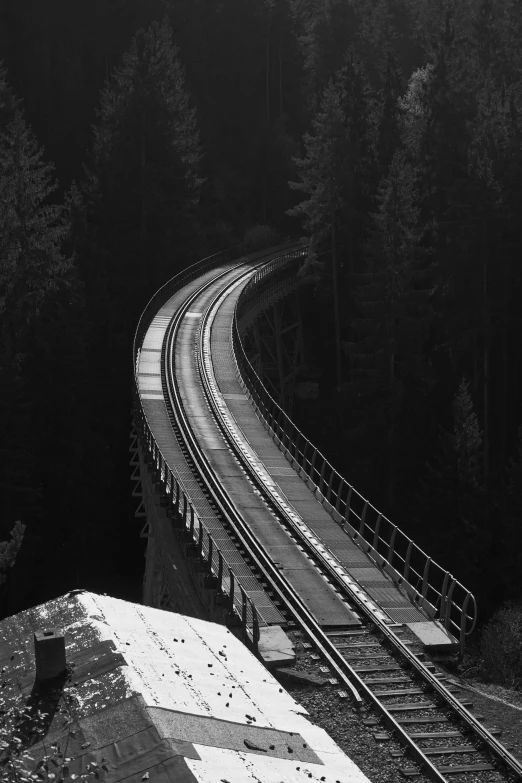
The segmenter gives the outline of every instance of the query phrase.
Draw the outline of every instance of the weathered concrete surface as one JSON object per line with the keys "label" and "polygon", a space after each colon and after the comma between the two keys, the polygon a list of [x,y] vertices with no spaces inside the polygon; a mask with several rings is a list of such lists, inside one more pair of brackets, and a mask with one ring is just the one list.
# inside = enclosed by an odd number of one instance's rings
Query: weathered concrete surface
{"label": "weathered concrete surface", "polygon": [[424,622],[406,623],[406,626],[417,636],[424,646],[433,651],[457,651],[459,648],[459,642],[438,622],[429,621],[431,622]]}
{"label": "weathered concrete surface", "polygon": [[295,654],[294,645],[280,626],[275,625],[261,628],[260,629],[259,652],[266,667],[270,669],[280,666],[290,665],[295,662]]}

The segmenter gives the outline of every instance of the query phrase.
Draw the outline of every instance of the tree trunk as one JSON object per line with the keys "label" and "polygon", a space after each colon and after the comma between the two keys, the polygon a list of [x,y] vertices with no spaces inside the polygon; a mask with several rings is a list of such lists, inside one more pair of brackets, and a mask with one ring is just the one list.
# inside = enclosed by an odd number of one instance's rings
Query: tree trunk
{"label": "tree trunk", "polygon": [[282,80],[282,59],[281,61],[282,54],[282,44],[280,38],[279,43],[279,86],[280,108],[280,118],[283,113],[283,103]]}
{"label": "tree trunk", "polygon": [[267,125],[269,125],[270,121],[269,89],[269,81],[270,59],[270,23],[268,20],[267,27],[267,32],[266,55],[266,104],[265,108],[266,114]]}
{"label": "tree trunk", "polygon": [[510,316],[509,299],[510,267],[507,259],[504,264],[504,298],[503,315],[504,319],[503,330],[502,360],[503,362],[503,384],[502,407],[501,438],[501,444],[500,463],[503,468],[505,464],[507,453],[508,425],[509,419],[508,415],[509,395],[509,333],[509,314]]}
{"label": "tree trunk", "polygon": [[488,300],[488,289],[487,268],[489,252],[488,248],[484,257],[483,279],[484,285],[484,378],[483,382],[484,430],[484,475],[487,481],[489,471],[489,360],[490,338],[489,323]]}
{"label": "tree trunk", "polygon": [[478,382],[479,370],[478,366],[479,344],[479,337],[477,328],[474,325],[473,330],[473,394],[475,399],[478,399]]}
{"label": "tree trunk", "polygon": [[141,257],[139,260],[140,269],[143,265],[144,276],[146,280],[148,271],[146,260],[147,256],[145,249],[146,227],[145,214],[146,207],[145,178],[146,160],[143,115],[141,118],[140,145],[140,169],[141,175],[140,179],[142,190],[141,199],[140,222],[140,243]]}
{"label": "tree trunk", "polygon": [[266,226],[267,220],[267,186],[266,169],[266,165],[263,168],[262,193],[262,199],[261,220],[262,224]]}
{"label": "tree trunk", "polygon": [[331,223],[332,262],[332,275],[333,287],[334,309],[335,333],[336,375],[337,386],[340,388],[342,384],[342,365],[340,339],[340,323],[338,293],[338,275],[337,264],[336,241],[335,208],[336,207],[332,206]]}

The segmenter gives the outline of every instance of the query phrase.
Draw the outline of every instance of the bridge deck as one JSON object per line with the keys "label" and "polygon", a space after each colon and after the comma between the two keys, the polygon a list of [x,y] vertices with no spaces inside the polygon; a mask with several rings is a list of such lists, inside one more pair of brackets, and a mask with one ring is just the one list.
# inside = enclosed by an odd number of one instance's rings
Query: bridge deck
{"label": "bridge deck", "polygon": [[[289,464],[257,416],[236,375],[230,342],[231,325],[236,302],[241,292],[242,286],[230,293],[217,312],[212,329],[211,350],[217,384],[224,397],[227,406],[258,461],[270,475],[279,492],[321,543],[334,555],[337,560],[361,586],[368,595],[389,617],[393,622],[404,623],[426,622],[428,618],[400,590],[343,531],[327,512],[304,481]],[[252,514],[249,502],[245,502],[242,495],[236,490],[235,496],[243,514],[277,560],[281,563],[283,572],[296,577],[296,581],[308,593],[306,572],[299,574],[289,547],[279,547],[270,537],[273,531],[256,515]],[[228,480],[224,474],[220,474],[224,483]]]}
{"label": "bridge deck", "polygon": [[[345,603],[321,575],[271,513],[236,461],[235,466],[241,470],[239,476],[230,461],[230,449],[210,412],[199,378],[195,347],[201,320],[195,313],[204,313],[219,291],[232,280],[237,273],[232,273],[201,294],[191,308],[191,316],[184,319],[176,341],[175,368],[187,417],[200,445],[204,446],[205,453],[213,456],[213,466],[229,496],[265,548],[275,560],[281,563],[282,570],[290,582],[299,592],[318,622],[324,626],[332,627],[359,624],[360,620],[348,608]],[[219,347],[213,355],[222,382],[226,388],[236,382],[230,347],[230,329],[226,324],[222,330],[218,322],[214,328],[219,335]],[[246,400],[233,400],[238,404],[249,405]]]}
{"label": "bridge deck", "polygon": [[[233,568],[235,574],[250,597],[254,600],[261,617],[261,621],[267,624],[280,624],[285,621],[280,612],[254,576],[212,508],[195,478],[174,435],[164,399],[161,381],[161,349],[167,328],[174,313],[185,300],[203,281],[206,277],[210,278],[217,272],[214,270],[188,285],[174,295],[161,309],[153,320],[145,336],[139,358],[138,371],[139,390],[144,412],[157,443],[170,469],[192,501],[197,514],[211,531],[225,558]],[[233,469],[233,455],[222,452],[222,457],[228,458],[229,470]]]}
{"label": "bridge deck", "polygon": [[[263,624],[284,626],[284,618],[254,575],[223,526],[194,476],[174,435],[163,397],[161,378],[161,349],[168,324],[181,303],[205,281],[220,271],[231,270],[222,279],[212,285],[193,302],[181,325],[175,347],[174,368],[187,418],[215,473],[245,520],[291,584],[295,587],[318,622],[325,628],[360,624],[360,618],[308,558],[302,546],[279,523],[230,449],[208,406],[198,372],[196,345],[203,314],[216,297],[239,273],[233,270],[235,261],[207,273],[180,290],[160,309],[147,331],[139,358],[138,375],[142,405],[155,439],[169,467],[177,477],[190,498],[198,515],[218,544],[223,555],[260,613]],[[360,594],[368,606],[391,623],[409,623],[420,628],[430,624],[438,637],[444,630],[431,621],[335,522],[304,481],[289,464],[256,414],[237,375],[231,344],[231,327],[236,303],[246,279],[228,293],[215,314],[211,335],[211,355],[217,388],[240,435],[242,443],[257,471],[308,529],[307,536],[324,547],[326,558],[361,586]]]}

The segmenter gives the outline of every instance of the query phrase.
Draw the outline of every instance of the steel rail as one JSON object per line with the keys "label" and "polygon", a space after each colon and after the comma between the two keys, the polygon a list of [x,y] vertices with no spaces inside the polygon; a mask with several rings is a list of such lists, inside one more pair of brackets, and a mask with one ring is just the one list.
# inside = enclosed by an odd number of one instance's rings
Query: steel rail
{"label": "steel rail", "polygon": [[[166,355],[167,360],[165,369],[169,380],[169,394],[171,405],[176,414],[176,422],[185,439],[186,446],[192,460],[198,469],[222,514],[227,520],[241,544],[248,552],[256,567],[273,590],[290,610],[298,622],[320,650],[351,693],[355,703],[361,706],[363,702],[346,671],[351,669],[342,656],[324,633],[304,603],[295,592],[284,576],[280,574],[270,558],[248,530],[237,510],[221,487],[183,412],[183,405],[175,375],[172,370],[174,345],[177,331],[185,313],[201,293],[218,279],[215,277],[191,295],[184,303],[169,326]],[[250,268],[242,277],[251,274]]]}
{"label": "steel rail", "polygon": [[[395,649],[399,650],[410,666],[414,668],[417,672],[444,701],[447,705],[452,706],[460,718],[470,725],[474,732],[501,761],[513,771],[520,775],[522,768],[518,763],[481,725],[441,684],[408,649],[387,626],[372,615],[369,616],[370,621],[378,626],[378,631],[392,644]],[[386,710],[377,697],[378,695],[369,689],[364,680],[360,678],[339,653],[333,644],[323,633],[318,625],[318,633],[311,633],[309,628],[304,629],[313,642],[347,686],[356,700],[360,700],[357,689],[347,675],[350,674],[359,688],[383,716],[386,724],[400,736],[404,731],[402,728]],[[268,574],[261,562],[256,562],[256,557],[252,557],[254,561],[266,580],[277,595],[287,604],[292,597],[293,590],[284,577],[273,566]],[[228,498],[222,493],[223,508],[219,502],[218,506],[228,520],[236,535],[247,550],[250,548],[245,539],[250,537],[242,535],[242,531],[248,535],[248,531],[243,528],[244,524],[232,504],[228,503]],[[404,743],[408,746],[415,761],[419,763],[428,774],[433,770],[433,776],[429,774],[432,779],[440,781],[447,780],[417,747],[406,734],[408,741]],[[362,610],[364,614],[368,615],[367,608],[355,593],[351,593],[348,586],[342,581],[328,562],[324,560],[320,552],[314,552],[321,557],[323,567],[327,569],[331,575],[344,590],[350,592],[350,599]],[[244,262],[234,267],[226,270],[200,286],[182,306],[182,313],[186,312],[190,305],[204,290],[212,285],[219,277],[223,277],[235,268],[242,266]],[[195,465],[199,464],[194,458],[198,450],[205,463],[206,459],[194,438],[195,450],[191,456]],[[202,320],[202,324],[208,317],[219,296],[210,304]],[[208,486],[208,477],[212,480],[213,472],[209,465],[209,470],[202,477]],[[173,356],[172,352],[174,341],[170,343],[170,356],[171,368]],[[180,311],[175,317],[179,325],[183,316]],[[198,354],[198,361],[201,365],[204,354],[201,350]],[[256,268],[251,268],[243,275],[253,275]],[[227,289],[238,284],[237,279],[230,283]],[[210,401],[213,397],[208,388],[204,387],[208,398],[210,392]],[[200,333],[200,349],[204,331],[202,327]],[[332,656],[327,651],[331,644],[333,651]],[[309,549],[310,544],[305,537],[304,542]],[[340,659],[339,666],[335,662],[338,655]],[[495,745],[500,749],[500,754],[496,753]],[[271,566],[270,557],[265,565]],[[212,407],[218,421],[220,417]],[[228,292],[222,292],[221,297],[225,297]],[[255,539],[251,542],[255,549],[256,545]],[[260,267],[266,266],[268,262],[263,262]],[[273,250],[264,255],[273,255]],[[305,613],[309,613],[307,608],[303,606]],[[229,514],[224,510],[229,506]],[[296,612],[292,609],[292,613],[296,616]],[[224,255],[219,254],[224,261]],[[281,512],[286,517],[283,508]],[[191,432],[190,424],[187,429]],[[231,259],[229,254],[226,260]],[[340,672],[338,666],[343,668]],[[512,760],[516,766],[511,765]],[[172,332],[170,326],[168,332]],[[179,411],[184,410],[180,406]],[[186,442],[187,448],[190,443]],[[311,620],[316,623],[312,616]],[[303,624],[301,619],[298,623]],[[174,411],[176,406],[172,405]],[[135,361],[137,357],[135,352]]]}
{"label": "steel rail", "polygon": [[[292,607],[299,606],[300,614],[306,617],[314,632],[310,633],[309,628],[303,627],[316,646],[351,692],[364,693],[366,701],[371,703],[380,714],[389,729],[396,733],[402,744],[408,748],[414,761],[418,763],[431,780],[441,783],[448,783],[447,779],[430,760],[402,727],[361,677],[356,672],[338,651],[335,645],[324,632],[284,576],[272,565],[271,561],[239,516],[239,523],[245,534],[245,539],[249,541],[249,545],[243,544],[249,549],[261,553],[262,559],[266,561],[272,578],[267,580],[276,587],[275,591],[279,595],[290,596]],[[235,441],[224,419],[212,388],[216,386],[212,368],[210,345],[205,346],[204,341],[209,339],[209,331],[206,327],[211,314],[229,294],[234,282],[214,300],[208,307],[202,318],[197,356],[200,367],[200,376],[203,383],[207,398],[216,419],[229,445],[251,477],[255,475]],[[419,663],[411,652],[405,648],[415,663]],[[364,614],[367,615],[367,610],[363,603],[358,601],[359,606],[364,607]],[[260,488],[264,486],[256,477],[256,485]],[[391,638],[393,644],[398,638],[393,634]],[[360,706],[360,695],[356,702]],[[259,555],[253,559],[257,563]],[[262,494],[266,499],[266,491]],[[301,617],[299,622],[304,625]]]}
{"label": "steel rail", "polygon": [[[234,440],[229,434],[227,441],[257,487],[265,497],[269,496],[270,502],[308,550],[312,551],[323,567],[350,598],[357,607],[377,628],[380,634],[386,638],[401,655],[401,656],[445,703],[467,726],[478,739],[485,743],[492,754],[513,772],[522,777],[522,764],[507,751],[458,700],[422,663],[379,617],[369,610],[365,603],[349,584],[345,582],[328,560],[307,538],[282,505],[277,495],[259,477],[237,447]],[[378,709],[386,711],[386,723],[390,717],[392,722],[397,723],[379,702]],[[237,323],[234,317],[231,339],[233,339],[235,329],[238,340]],[[238,377],[241,378],[239,364],[234,350],[234,355]],[[221,417],[224,430],[228,430],[225,420]],[[400,729],[401,734],[405,731]]]}

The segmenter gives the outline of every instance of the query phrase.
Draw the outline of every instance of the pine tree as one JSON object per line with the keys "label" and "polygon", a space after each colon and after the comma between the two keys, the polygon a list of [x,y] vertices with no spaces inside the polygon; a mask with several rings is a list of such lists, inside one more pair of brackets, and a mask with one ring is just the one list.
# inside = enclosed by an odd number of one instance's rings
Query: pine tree
{"label": "pine tree", "polygon": [[337,385],[341,385],[342,373],[340,347],[340,321],[338,295],[337,246],[336,228],[344,205],[343,196],[347,189],[346,180],[352,177],[355,146],[352,142],[346,126],[346,117],[343,111],[345,96],[342,84],[331,78],[324,92],[320,111],[313,121],[314,134],[305,133],[304,138],[306,157],[293,159],[300,172],[301,182],[289,182],[291,189],[304,191],[310,197],[286,212],[289,216],[304,217],[304,228],[310,235],[308,263],[315,261],[326,243],[330,245],[332,265],[337,377]]}
{"label": "pine tree", "polygon": [[482,468],[481,450],[483,435],[479,427],[472,400],[470,395],[468,382],[463,378],[453,401],[453,417],[454,425],[453,429],[452,446],[456,456],[456,472],[459,488],[464,492],[477,490],[481,485],[483,475]]}
{"label": "pine tree", "polygon": [[351,175],[345,178],[342,192],[343,204],[339,237],[340,246],[343,250],[343,274],[348,285],[351,272],[360,268],[364,254],[363,245],[370,227],[369,213],[373,205],[373,198],[379,179],[377,154],[378,140],[378,106],[374,90],[371,88],[363,62],[353,47],[349,47],[345,54],[343,65],[337,75],[343,90],[343,111],[351,145],[351,157],[347,163]]}
{"label": "pine tree", "polygon": [[356,10],[359,23],[356,45],[357,50],[362,59],[373,84],[382,79],[387,67],[388,53],[399,36],[392,21],[393,16],[389,0],[379,0],[369,3],[364,0],[351,0],[351,4]]}
{"label": "pine tree", "polygon": [[322,97],[320,110],[312,122],[313,133],[305,133],[303,139],[306,153],[304,158],[292,158],[302,181],[289,183],[291,190],[299,190],[307,194],[308,198],[287,211],[288,215],[302,218],[303,228],[311,235],[310,258],[315,257],[324,240],[329,240],[333,214],[338,221],[342,203],[342,193],[345,177],[349,176],[350,153],[353,149],[347,132],[343,104],[345,98],[342,86],[339,82],[331,78]]}
{"label": "pine tree", "polygon": [[17,520],[12,528],[9,541],[0,541],[0,584],[2,584],[7,580],[9,570],[14,564],[18,553],[22,544],[26,526]]}
{"label": "pine tree", "polygon": [[153,23],[147,31],[141,30],[134,37],[130,48],[103,91],[94,129],[93,166],[91,172],[99,191],[98,217],[100,224],[100,241],[110,256],[118,278],[124,273],[142,277],[157,277],[167,269],[172,274],[172,258],[176,256],[183,265],[182,252],[188,253],[197,233],[197,216],[200,190],[204,180],[198,175],[202,158],[195,109],[190,108],[183,69],[178,59],[178,48],[173,44],[170,26],[166,17],[161,24]]}
{"label": "pine tree", "polygon": [[379,93],[377,123],[378,130],[377,145],[377,158],[380,176],[384,176],[388,170],[393,156],[400,143],[400,111],[399,102],[403,92],[403,81],[401,72],[394,52],[389,47],[386,53],[385,66]]}
{"label": "pine tree", "polygon": [[2,61],[0,59],[0,130],[3,130],[9,121],[12,120],[17,109],[19,109],[20,103],[20,99],[17,99],[10,88],[7,77],[7,70],[4,66]]}
{"label": "pine tree", "polygon": [[498,5],[495,3],[495,15],[497,16],[500,42],[499,71],[505,77],[507,86],[519,84],[522,77],[522,55],[520,45],[520,41],[522,37],[522,6],[515,0],[499,0]]}
{"label": "pine tree", "polygon": [[40,377],[31,377],[35,334],[42,334],[43,313],[55,310],[60,301],[72,296],[75,285],[74,253],[68,253],[66,245],[70,235],[70,225],[66,208],[49,202],[49,197],[58,187],[52,180],[53,165],[43,162],[43,150],[38,147],[35,137],[25,121],[18,101],[8,87],[6,74],[3,69],[0,78],[0,408],[3,427],[0,449],[1,525],[0,535],[6,534],[5,525],[12,525],[17,518],[24,523],[41,521],[44,511],[43,466],[48,455],[39,460],[35,423],[44,415],[45,387]]}
{"label": "pine tree", "polygon": [[511,458],[510,462],[507,469],[508,477],[508,494],[514,505],[522,513],[522,425],[519,425],[517,432],[516,449],[516,458]]}
{"label": "pine tree", "polygon": [[420,214],[417,172],[407,158],[406,150],[400,148],[394,155],[389,172],[378,187],[377,212],[373,213],[374,229],[366,246],[368,255],[366,272],[351,276],[355,290],[356,314],[352,323],[354,338],[343,344],[351,359],[351,381],[345,388],[350,397],[350,405],[360,401],[364,410],[371,403],[371,419],[376,419],[376,404],[379,409],[383,430],[376,440],[380,443],[386,437],[388,444],[388,456],[386,470],[388,477],[388,501],[393,502],[395,465],[394,446],[399,414],[405,389],[409,391],[409,406],[413,390],[422,396],[427,394],[431,378],[429,361],[424,352],[424,344],[432,322],[430,299],[433,292],[428,254],[421,244],[426,230],[420,222]]}
{"label": "pine tree", "polygon": [[53,165],[42,162],[43,154],[21,113],[18,109],[0,132],[0,317],[2,328],[2,361],[19,368],[22,357],[21,349],[23,336],[38,316],[43,303],[71,284],[74,273],[73,259],[64,256],[61,247],[70,232],[63,206],[45,203],[58,186],[51,179]]}
{"label": "pine tree", "polygon": [[479,0],[476,8],[473,12],[471,32],[472,68],[476,79],[479,83],[475,86],[480,87],[483,77],[488,71],[494,74],[499,78],[501,74],[500,65],[500,38],[498,4],[495,0]]}
{"label": "pine tree", "polygon": [[[484,492],[484,481],[482,461],[482,446],[483,434],[479,426],[466,379],[462,379],[452,401],[453,425],[452,432],[440,427],[436,454],[426,465],[424,478],[421,482],[421,491],[418,496],[419,507],[423,522],[424,547],[429,545],[435,553],[447,553],[450,557],[457,547],[465,545],[468,553],[468,563],[478,567],[480,559],[486,549],[491,532],[488,528],[489,507]],[[453,562],[447,566],[454,569]]]}
{"label": "pine tree", "polygon": [[303,98],[311,117],[319,112],[324,91],[329,80],[333,78],[342,65],[346,48],[355,41],[356,16],[350,3],[340,0],[290,0],[290,4],[296,38],[299,42],[303,66]]}

